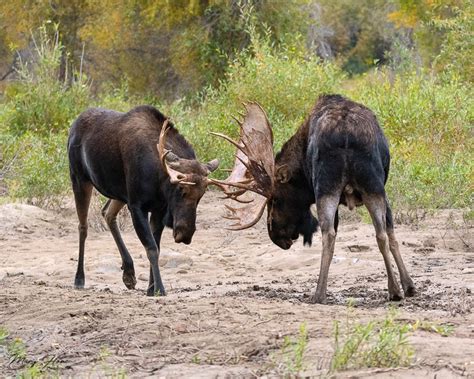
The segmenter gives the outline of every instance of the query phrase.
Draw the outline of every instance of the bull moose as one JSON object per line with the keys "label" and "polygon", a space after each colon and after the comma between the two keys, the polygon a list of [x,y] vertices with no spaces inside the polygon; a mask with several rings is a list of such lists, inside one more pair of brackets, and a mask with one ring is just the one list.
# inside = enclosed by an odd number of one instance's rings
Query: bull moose
{"label": "bull moose", "polygon": [[93,186],[108,199],[102,211],[122,258],[123,282],[127,288],[134,289],[136,281],[133,261],[121,237],[116,218],[119,211],[127,204],[136,233],[145,249],[150,265],[150,276],[147,294],[152,295],[159,293],[165,296],[165,289],[163,285],[158,264],[162,231],[165,226],[172,228],[175,242],[189,244],[196,229],[196,208],[209,183],[208,175],[218,167],[219,163],[216,159],[204,165],[198,161],[192,147],[160,111],[150,106],[139,106],[126,113],[97,108],[90,109],[81,114],[71,125],[68,142],[68,148],[70,175],[79,223],[79,256],[75,282],[75,288],[83,288],[85,283],[84,268],[84,253],[88,227],[87,220]]}
{"label": "bull moose", "polygon": [[[393,218],[384,187],[389,173],[390,157],[388,143],[372,111],[364,106],[338,95],[322,95],[318,99],[309,116],[296,132],[283,146],[274,159],[272,129],[263,109],[256,103],[247,104],[243,122],[238,120],[240,127],[240,139],[237,143],[221,133],[213,133],[226,139],[237,147],[235,165],[229,177],[223,181],[216,181],[230,198],[247,204],[240,207],[228,207],[232,213],[232,218],[238,221],[230,227],[237,230],[248,228],[257,222],[267,206],[267,228],[271,240],[282,249],[288,249],[299,235],[303,235],[305,244],[311,245],[312,237],[319,223],[322,234],[322,256],[317,287],[311,298],[312,302],[325,303],[329,267],[333,256],[338,225],[338,207],[341,203],[352,209],[356,206],[366,205],[375,227],[377,243],[387,269],[389,300],[398,300],[403,297],[391,266],[390,251],[398,267],[405,296],[414,296],[415,287],[403,262],[394,232]],[[316,204],[317,220],[310,213],[311,204]],[[244,198],[251,193],[255,194],[253,199]]]}

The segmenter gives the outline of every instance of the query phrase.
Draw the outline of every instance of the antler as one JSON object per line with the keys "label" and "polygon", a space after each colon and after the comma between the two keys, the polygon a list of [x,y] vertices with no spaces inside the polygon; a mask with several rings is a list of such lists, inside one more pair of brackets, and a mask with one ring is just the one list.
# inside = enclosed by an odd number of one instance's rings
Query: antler
{"label": "antler", "polygon": [[[231,219],[238,221],[229,228],[236,231],[248,228],[256,224],[261,217],[268,199],[271,195],[273,190],[274,167],[273,146],[273,135],[270,123],[265,112],[258,103],[244,103],[246,110],[243,121],[236,120],[240,127],[240,137],[237,143],[222,133],[211,133],[228,141],[237,148],[234,165],[230,175],[226,180],[208,179],[224,191],[226,198],[247,204],[239,208],[226,207],[233,213]],[[245,194],[247,199],[240,198]],[[253,192],[251,200],[249,192]]]}
{"label": "antler", "polygon": [[180,159],[176,155],[166,148],[166,139],[168,131],[171,129],[168,125],[169,120],[167,118],[163,124],[160,134],[159,141],[157,147],[159,154],[160,160],[165,171],[170,178],[171,183],[176,184],[178,183],[188,185],[195,185],[195,183],[187,180],[188,175],[180,172],[174,169],[169,166],[167,161],[177,161]]}

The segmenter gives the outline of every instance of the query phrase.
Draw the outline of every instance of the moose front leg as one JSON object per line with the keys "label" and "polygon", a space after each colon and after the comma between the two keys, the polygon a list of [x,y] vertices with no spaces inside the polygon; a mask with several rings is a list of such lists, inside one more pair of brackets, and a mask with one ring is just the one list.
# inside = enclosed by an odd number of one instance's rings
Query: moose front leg
{"label": "moose front leg", "polygon": [[317,199],[317,208],[318,218],[322,234],[322,253],[320,271],[316,292],[314,294],[311,298],[311,302],[325,304],[326,302],[326,295],[328,274],[334,251],[336,235],[336,232],[338,221],[336,223],[336,217],[339,201],[339,196],[327,195]]}
{"label": "moose front leg", "polygon": [[[162,234],[164,227],[162,220],[158,213],[152,213],[150,219],[150,224],[154,239],[158,250],[158,254],[160,254],[160,243]],[[151,264],[150,266],[149,285],[147,291],[147,296],[153,296],[155,293],[154,285],[155,281]],[[164,289],[163,287],[163,295],[164,293]]]}
{"label": "moose front leg", "polygon": [[147,295],[154,295],[158,294],[162,296],[166,295],[165,289],[163,285],[158,264],[159,250],[152,233],[147,217],[148,214],[139,207],[134,206],[130,206],[130,210],[134,227],[138,237],[140,240],[146,251],[148,259],[150,263],[152,273],[154,280],[154,285],[153,292],[147,290]]}

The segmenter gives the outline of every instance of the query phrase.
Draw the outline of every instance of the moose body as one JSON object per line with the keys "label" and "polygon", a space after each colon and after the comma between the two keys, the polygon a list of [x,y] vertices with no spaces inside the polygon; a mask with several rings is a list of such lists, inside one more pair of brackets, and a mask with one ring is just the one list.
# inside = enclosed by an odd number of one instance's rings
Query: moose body
{"label": "moose body", "polygon": [[[406,296],[414,296],[415,288],[402,260],[394,232],[392,215],[384,187],[389,173],[390,157],[388,144],[374,114],[366,107],[338,95],[321,95],[309,116],[294,135],[285,143],[272,164],[256,150],[247,148],[248,142],[260,136],[261,144],[272,143],[271,127],[262,109],[258,107],[247,107],[247,114],[243,123],[240,141],[234,144],[244,153],[246,170],[235,183],[236,171],[235,167],[231,181],[221,182],[222,186],[234,186],[256,192],[267,199],[262,205],[267,207],[267,228],[271,240],[282,249],[288,249],[299,236],[303,235],[305,244],[311,245],[313,235],[319,223],[322,234],[322,257],[317,288],[312,298],[312,302],[325,303],[329,267],[333,256],[338,225],[338,206],[342,204],[352,208],[365,204],[370,214],[375,228],[377,244],[385,262],[388,278],[389,299],[398,300],[403,297],[389,261],[391,252],[399,269],[402,286]],[[250,207],[232,209],[236,219],[247,217]],[[317,219],[310,213],[310,207],[316,203]],[[260,113],[268,126],[264,128],[261,121],[255,121]],[[235,198],[235,194],[228,190],[228,197]],[[253,226],[254,221],[237,229]],[[271,186],[265,184],[271,178]],[[252,183],[247,185],[250,176]],[[256,128],[263,132],[255,132]]]}
{"label": "moose body", "polygon": [[388,278],[389,300],[399,300],[403,297],[394,275],[390,261],[391,251],[399,270],[403,289],[406,296],[414,296],[415,288],[402,260],[394,233],[392,213],[389,205],[384,187],[389,174],[390,158],[388,143],[373,113],[366,107],[338,95],[324,95],[319,98],[310,116],[297,132],[283,147],[281,151],[276,157],[276,176],[274,192],[270,203],[268,228],[270,237],[274,243],[285,249],[290,247],[305,221],[298,219],[301,214],[307,214],[309,207],[315,202],[318,219],[322,234],[322,255],[319,278],[316,292],[313,297],[313,301],[322,303],[326,302],[326,293],[328,272],[333,255],[338,223],[338,204],[347,205],[351,210],[355,206],[366,205],[375,227],[377,244],[385,262]]}
{"label": "moose body", "polygon": [[87,218],[92,189],[96,188],[100,193],[109,198],[102,211],[119,250],[122,259],[123,281],[127,288],[135,288],[136,282],[133,261],[121,237],[115,217],[126,204],[129,208],[135,230],[146,251],[150,264],[150,279],[147,294],[152,295],[156,293],[165,294],[158,263],[161,235],[165,226],[173,228],[174,241],[189,244],[195,231],[196,215],[196,208],[207,187],[208,181],[207,175],[217,168],[218,162],[215,160],[206,164],[199,163],[191,146],[167,120],[165,116],[152,106],[140,106],[126,113],[97,108],[90,109],[81,114],[71,127],[68,142],[68,149],[70,174],[79,222],[79,256],[75,282],[76,288],[84,288],[84,247],[87,234]]}

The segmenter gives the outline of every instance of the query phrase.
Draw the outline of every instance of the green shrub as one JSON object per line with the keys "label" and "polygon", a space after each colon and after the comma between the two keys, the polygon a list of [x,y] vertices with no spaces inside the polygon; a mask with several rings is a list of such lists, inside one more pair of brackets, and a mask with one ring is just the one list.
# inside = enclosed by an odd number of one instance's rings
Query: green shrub
{"label": "green shrub", "polygon": [[302,323],[299,328],[299,332],[297,338],[290,338],[289,336],[285,336],[283,345],[281,349],[281,353],[286,362],[285,363],[285,375],[291,374],[296,375],[304,369],[304,361],[303,361],[305,352],[308,342],[308,332],[306,327],[306,323]]}
{"label": "green shrub", "polygon": [[32,203],[42,206],[52,206],[59,205],[62,199],[60,195],[63,195],[70,187],[68,168],[66,137],[65,133],[59,134],[52,134],[40,138],[30,132],[15,141],[16,146],[15,150],[18,157],[14,167],[13,172],[9,173],[6,179],[9,189],[9,195],[18,198],[25,199]]}
{"label": "green shrub", "polygon": [[[44,136],[53,133],[63,132],[68,129],[73,120],[86,108],[90,101],[90,94],[89,87],[81,73],[66,73],[63,79],[60,79],[60,67],[65,58],[64,50],[56,27],[52,36],[48,27],[44,26],[39,29],[38,38],[34,39],[35,47],[33,51],[33,63],[22,63],[17,71],[20,79],[6,89],[6,102],[8,106],[2,120],[8,127],[8,131],[12,134],[19,136],[29,132]],[[67,67],[67,62],[63,64]]]}
{"label": "green shrub", "polygon": [[333,334],[334,340],[334,353],[331,362],[330,372],[351,369],[356,369],[364,367],[400,367],[409,365],[412,361],[414,352],[407,339],[409,333],[412,329],[411,324],[400,324],[394,321],[396,313],[393,309],[389,311],[384,319],[380,321],[372,321],[366,324],[354,322],[350,313],[351,309],[349,306],[349,312],[346,323],[342,327],[339,321],[335,321]]}

